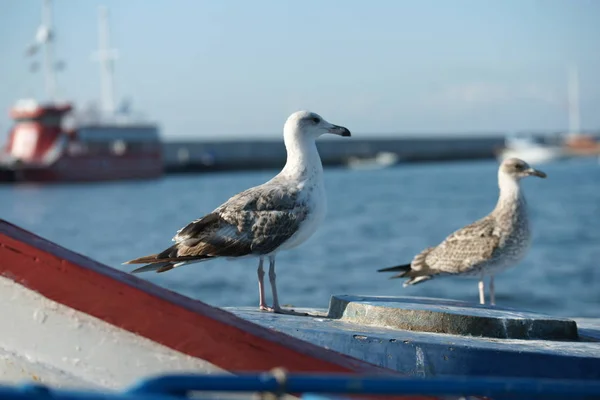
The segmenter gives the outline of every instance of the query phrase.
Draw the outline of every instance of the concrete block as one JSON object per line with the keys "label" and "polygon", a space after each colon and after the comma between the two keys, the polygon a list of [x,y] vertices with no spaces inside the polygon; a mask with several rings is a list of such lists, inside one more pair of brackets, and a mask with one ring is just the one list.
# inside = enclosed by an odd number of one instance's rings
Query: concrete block
{"label": "concrete block", "polygon": [[496,307],[482,306],[458,301],[408,297],[386,297],[343,295],[333,295],[330,301],[328,317],[358,324],[422,332],[442,333],[457,335],[507,339],[578,340],[577,324],[573,320],[529,312]]}

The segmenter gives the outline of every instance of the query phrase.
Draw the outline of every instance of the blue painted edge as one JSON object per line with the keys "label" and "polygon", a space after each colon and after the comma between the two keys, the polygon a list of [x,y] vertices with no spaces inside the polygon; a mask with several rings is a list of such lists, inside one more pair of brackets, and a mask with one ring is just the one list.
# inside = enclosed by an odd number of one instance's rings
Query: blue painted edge
{"label": "blue painted edge", "polygon": [[333,396],[323,395],[312,393],[307,393],[302,396],[301,395],[301,399],[306,400],[349,400],[352,398],[348,397],[338,396]]}
{"label": "blue painted edge", "polygon": [[[276,330],[320,346],[414,377],[456,376],[487,377],[501,376],[519,378],[529,377],[533,379],[563,379],[600,380],[600,342],[531,341],[496,339],[416,332],[355,324],[319,317],[305,319],[285,315],[274,317],[249,308],[226,308],[236,315],[270,329]],[[310,314],[323,315],[323,309],[306,309]],[[590,322],[585,326],[593,327]]]}
{"label": "blue painted edge", "polygon": [[43,399],[70,400],[161,400],[186,398],[192,392],[204,391],[215,392],[238,392],[305,393],[305,398],[315,400],[344,398],[330,395],[458,395],[483,396],[502,399],[508,395],[530,398],[549,398],[571,399],[589,397],[600,398],[600,380],[593,381],[494,377],[494,378],[452,377],[424,378],[420,379],[379,376],[361,376],[345,374],[283,374],[263,373],[261,374],[215,375],[165,375],[142,380],[123,392],[112,392],[57,390],[42,385],[0,386],[0,398],[10,400],[39,400]]}

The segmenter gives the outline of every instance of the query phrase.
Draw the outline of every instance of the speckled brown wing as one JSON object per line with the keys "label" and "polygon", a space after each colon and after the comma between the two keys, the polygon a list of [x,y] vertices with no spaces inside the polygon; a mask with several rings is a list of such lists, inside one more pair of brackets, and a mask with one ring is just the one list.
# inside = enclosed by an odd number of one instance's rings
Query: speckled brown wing
{"label": "speckled brown wing", "polygon": [[[287,187],[271,184],[249,189],[233,197],[208,216],[219,222],[207,227],[206,217],[191,223],[178,232],[174,240],[189,248],[181,251],[196,253],[204,245],[210,245],[217,256],[239,256],[249,254],[265,254],[270,253],[291,237],[298,229],[301,223],[307,217],[308,207],[302,202],[298,202],[298,190],[293,187]],[[192,240],[200,240],[198,244],[189,247],[186,242]]]}
{"label": "speckled brown wing", "polygon": [[173,246],[177,251],[177,256],[194,256],[201,255],[213,257],[238,257],[253,254],[268,254],[276,249],[293,235],[297,230],[306,213],[302,206],[286,211],[243,211],[226,217],[219,215],[219,221],[208,229],[199,232],[179,242]]}
{"label": "speckled brown wing", "polygon": [[[297,201],[298,190],[293,187],[282,187],[278,185],[263,185],[245,191],[233,197],[209,214],[187,225],[179,231],[173,239],[176,243],[159,254],[138,258],[127,263],[144,263],[169,264],[160,267],[161,271],[171,269],[175,263],[195,261],[217,257],[238,257],[254,254],[258,255],[271,253],[296,233],[308,213],[307,205]],[[135,271],[142,271],[152,269],[143,267]]]}
{"label": "speckled brown wing", "polygon": [[476,273],[478,269],[492,258],[494,252],[498,247],[500,243],[500,237],[497,231],[495,221],[492,216],[488,216],[455,232],[447,237],[443,242],[428,252],[424,259],[425,264],[432,273],[466,274],[471,273]]}

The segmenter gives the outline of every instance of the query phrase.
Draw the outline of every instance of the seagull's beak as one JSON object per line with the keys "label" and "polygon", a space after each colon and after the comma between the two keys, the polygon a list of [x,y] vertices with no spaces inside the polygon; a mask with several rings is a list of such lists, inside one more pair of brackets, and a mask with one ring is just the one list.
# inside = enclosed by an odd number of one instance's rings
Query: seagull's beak
{"label": "seagull's beak", "polygon": [[530,168],[526,170],[527,175],[540,177],[541,178],[545,178],[547,177],[546,173],[543,172],[535,169],[534,168]]}
{"label": "seagull's beak", "polygon": [[333,134],[334,134],[345,137],[350,137],[351,135],[350,131],[346,128],[341,126],[336,125],[332,125],[328,128],[327,132]]}

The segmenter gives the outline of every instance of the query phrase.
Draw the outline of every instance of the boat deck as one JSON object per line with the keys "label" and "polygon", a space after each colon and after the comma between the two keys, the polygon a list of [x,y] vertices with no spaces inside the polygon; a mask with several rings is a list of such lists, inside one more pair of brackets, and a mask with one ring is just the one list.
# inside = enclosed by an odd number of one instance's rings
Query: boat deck
{"label": "boat deck", "polygon": [[[531,376],[543,378],[600,379],[600,319],[577,319],[580,339],[573,341],[490,338],[404,330],[383,326],[369,326],[362,323],[326,318],[328,310],[301,309],[322,316],[313,318],[284,315],[268,315],[253,308],[225,308],[236,315],[257,324],[363,360],[376,365],[394,370],[410,376],[430,377],[439,376]],[[411,299],[416,303],[420,299]]]}

